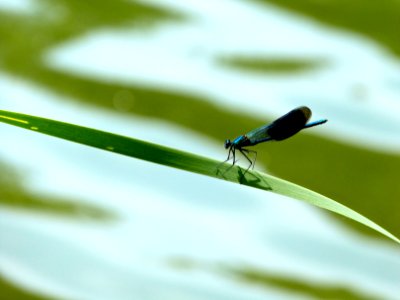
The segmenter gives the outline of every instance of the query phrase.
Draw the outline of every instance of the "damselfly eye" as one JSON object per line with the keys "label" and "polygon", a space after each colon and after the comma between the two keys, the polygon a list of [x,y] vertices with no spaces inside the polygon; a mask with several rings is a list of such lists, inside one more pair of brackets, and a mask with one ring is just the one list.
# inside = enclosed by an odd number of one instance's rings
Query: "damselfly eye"
{"label": "damselfly eye", "polygon": [[231,146],[231,142],[230,139],[229,139],[225,140],[224,146],[226,150],[227,149]]}

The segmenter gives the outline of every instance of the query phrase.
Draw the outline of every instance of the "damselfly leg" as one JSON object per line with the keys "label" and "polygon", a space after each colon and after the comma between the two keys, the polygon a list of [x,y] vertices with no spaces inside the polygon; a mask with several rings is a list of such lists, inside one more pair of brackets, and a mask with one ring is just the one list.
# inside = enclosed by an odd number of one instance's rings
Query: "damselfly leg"
{"label": "damselfly leg", "polygon": [[[248,160],[250,164],[248,168],[246,170],[244,174],[247,173],[250,168],[254,169],[254,167],[257,157],[257,153],[256,151],[242,148],[239,150],[244,157]],[[254,153],[255,157],[253,161],[247,156],[251,153]]]}
{"label": "damselfly leg", "polygon": [[233,147],[232,146],[229,150],[227,159],[222,162],[221,163],[217,165],[216,170],[217,168],[217,173],[222,165],[231,160],[231,153],[232,155],[233,162],[232,165],[227,168],[223,173],[224,174],[232,168],[235,164],[237,162],[235,152],[236,149]]}

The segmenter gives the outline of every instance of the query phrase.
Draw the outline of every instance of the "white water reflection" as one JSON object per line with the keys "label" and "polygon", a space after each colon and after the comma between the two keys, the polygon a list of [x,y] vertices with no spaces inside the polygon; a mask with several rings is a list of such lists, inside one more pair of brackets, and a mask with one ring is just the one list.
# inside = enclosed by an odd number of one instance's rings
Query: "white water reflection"
{"label": "white water reflection", "polygon": [[25,13],[29,13],[35,6],[34,0],[0,0],[0,10],[11,11],[9,12]]}
{"label": "white water reflection", "polygon": [[[69,72],[108,81],[132,83],[192,92],[210,97],[216,102],[233,109],[251,112],[259,117],[279,116],[298,105],[309,105],[317,118],[327,118],[331,121],[323,130],[323,134],[329,134],[335,138],[377,149],[391,151],[398,153],[400,149],[399,131],[400,127],[400,90],[395,86],[400,86],[400,62],[381,47],[366,38],[332,29],[268,5],[263,5],[248,1],[221,0],[216,3],[206,3],[200,0],[184,1],[166,0],[151,0],[154,5],[180,11],[192,19],[184,23],[164,24],[157,29],[141,32],[136,30],[112,29],[98,30],[54,49],[45,58],[50,66]],[[260,56],[273,59],[323,59],[329,63],[326,67],[292,76],[260,75],[245,75],[241,72],[229,69],[218,64],[217,59],[228,55],[245,55],[249,57]]]}
{"label": "white water reflection", "polygon": [[[2,209],[0,213],[0,269],[3,274],[23,286],[69,298],[98,299],[132,299],[132,295],[141,299],[300,299],[298,295],[286,293],[273,288],[263,289],[241,283],[208,267],[222,264],[235,267],[252,266],[280,275],[315,284],[339,285],[352,290],[393,299],[398,298],[400,277],[400,252],[392,244],[374,241],[350,233],[320,210],[287,198],[210,178],[140,161],[3,125],[1,156],[30,173],[28,186],[36,192],[80,198],[105,207],[122,217],[118,222],[101,224],[74,221],[52,216],[42,216]],[[215,157],[225,157],[225,152],[205,138],[191,132],[160,122],[127,118],[80,104],[74,105],[47,92],[4,76],[0,78],[2,108],[35,114],[112,131]],[[167,263],[172,258],[184,258],[195,262],[199,267],[193,270],[176,270]]]}

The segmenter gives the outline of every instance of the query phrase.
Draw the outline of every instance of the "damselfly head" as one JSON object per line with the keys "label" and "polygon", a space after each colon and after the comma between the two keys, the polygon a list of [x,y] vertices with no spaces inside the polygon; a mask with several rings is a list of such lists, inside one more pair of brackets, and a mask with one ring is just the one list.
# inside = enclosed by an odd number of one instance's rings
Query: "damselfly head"
{"label": "damselfly head", "polygon": [[226,139],[224,145],[225,149],[228,149],[232,144],[230,140],[231,139],[227,139],[227,141]]}

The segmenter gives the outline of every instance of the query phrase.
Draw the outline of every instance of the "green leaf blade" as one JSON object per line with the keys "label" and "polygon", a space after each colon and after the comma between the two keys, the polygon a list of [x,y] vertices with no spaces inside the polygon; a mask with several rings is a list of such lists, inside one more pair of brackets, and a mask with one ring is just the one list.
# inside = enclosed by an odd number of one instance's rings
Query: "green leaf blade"
{"label": "green leaf blade", "polygon": [[306,202],[313,205],[336,213],[358,222],[374,230],[399,243],[399,239],[372,221],[347,207],[333,200],[305,188],[270,175],[250,170],[246,172],[238,166],[232,167],[228,164],[221,164],[215,160],[178,150],[155,144],[115,134],[85,127],[28,115],[0,110],[0,121],[9,124],[89,146],[143,160],[191,172],[213,177],[272,192]]}

